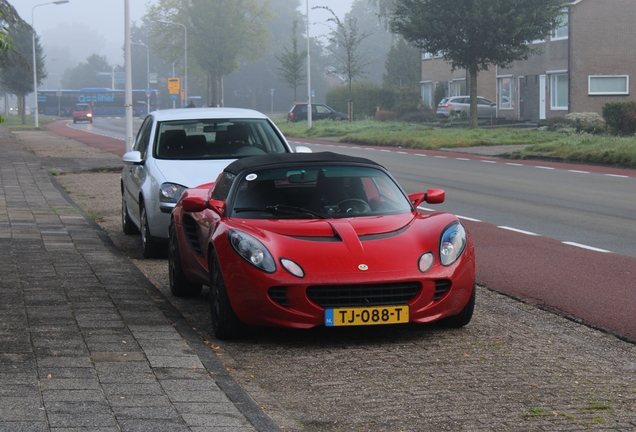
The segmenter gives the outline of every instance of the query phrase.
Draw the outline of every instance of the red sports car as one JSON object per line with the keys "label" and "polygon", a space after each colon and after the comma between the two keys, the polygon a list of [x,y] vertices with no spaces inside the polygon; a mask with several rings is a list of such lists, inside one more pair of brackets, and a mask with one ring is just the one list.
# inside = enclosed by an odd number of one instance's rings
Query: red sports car
{"label": "red sports car", "polygon": [[444,202],[444,191],[439,189],[407,195],[385,168],[369,160],[326,152],[301,154],[274,154],[240,159],[228,165],[215,182],[186,190],[173,211],[170,227],[169,270],[171,292],[177,296],[198,295],[204,285],[210,286],[212,327],[217,339],[239,337],[249,325],[300,327],[437,322],[447,327],[462,327],[471,321],[475,302],[475,256],[471,237],[456,216],[446,213],[423,215],[416,210],[423,201],[432,204]]}

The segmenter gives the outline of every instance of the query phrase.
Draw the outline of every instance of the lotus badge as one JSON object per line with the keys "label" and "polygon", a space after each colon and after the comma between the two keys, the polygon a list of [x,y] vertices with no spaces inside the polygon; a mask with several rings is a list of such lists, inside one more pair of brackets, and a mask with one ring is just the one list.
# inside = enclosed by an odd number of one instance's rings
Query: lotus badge
{"label": "lotus badge", "polygon": [[360,264],[359,266],[358,264],[358,269],[361,271],[366,271],[370,268],[365,264]]}

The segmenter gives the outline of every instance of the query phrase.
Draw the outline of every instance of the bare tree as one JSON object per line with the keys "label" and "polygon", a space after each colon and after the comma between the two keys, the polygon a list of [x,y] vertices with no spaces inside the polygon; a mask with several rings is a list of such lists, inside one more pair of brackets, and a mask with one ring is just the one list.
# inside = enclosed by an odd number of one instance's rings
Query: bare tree
{"label": "bare tree", "polygon": [[348,109],[349,121],[353,120],[352,83],[356,77],[364,76],[364,69],[369,63],[365,58],[365,52],[359,52],[359,47],[362,41],[371,34],[365,32],[359,33],[357,26],[357,19],[350,16],[343,23],[329,7],[323,6],[312,8],[315,9],[324,9],[330,12],[332,16],[327,21],[336,25],[328,37],[330,44],[327,48],[332,54],[336,62],[333,71],[335,74],[344,77],[348,88]]}
{"label": "bare tree", "polygon": [[290,51],[287,47],[283,47],[284,52],[279,56],[275,56],[281,65],[278,69],[280,73],[283,82],[290,85],[294,92],[294,102],[297,102],[297,87],[303,84],[306,76],[304,72],[304,66],[307,53],[306,49],[301,52],[298,51],[298,40],[297,31],[298,21],[294,19],[292,27],[292,47]]}

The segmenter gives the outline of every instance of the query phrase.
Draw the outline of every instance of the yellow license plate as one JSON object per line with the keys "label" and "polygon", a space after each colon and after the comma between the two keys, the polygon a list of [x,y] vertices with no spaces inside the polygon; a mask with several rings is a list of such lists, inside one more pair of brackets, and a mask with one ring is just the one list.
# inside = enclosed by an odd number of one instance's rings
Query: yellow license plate
{"label": "yellow license plate", "polygon": [[325,310],[325,326],[348,326],[369,325],[386,324],[409,323],[409,305],[400,305],[398,306],[357,307],[351,308],[331,308]]}

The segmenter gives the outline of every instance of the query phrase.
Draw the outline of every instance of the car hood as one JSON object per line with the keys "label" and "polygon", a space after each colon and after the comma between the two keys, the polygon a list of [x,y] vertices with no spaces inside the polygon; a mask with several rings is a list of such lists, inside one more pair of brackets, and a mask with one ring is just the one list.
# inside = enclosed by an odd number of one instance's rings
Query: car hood
{"label": "car hood", "polygon": [[193,187],[216,180],[216,179],[226,166],[236,159],[210,160],[173,160],[153,159],[152,161],[164,180],[158,183],[168,182],[178,184],[187,188]]}
{"label": "car hood", "polygon": [[417,212],[397,215],[335,219],[292,220],[249,220],[233,219],[234,228],[246,230],[248,223],[250,232],[260,238],[274,256],[287,258],[296,262],[313,275],[353,271],[359,273],[359,264],[365,264],[376,271],[391,272],[416,269],[418,259],[424,252],[437,250],[441,233],[448,224],[457,220],[455,216],[445,213],[422,215]]}

